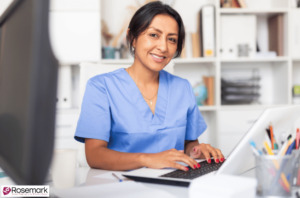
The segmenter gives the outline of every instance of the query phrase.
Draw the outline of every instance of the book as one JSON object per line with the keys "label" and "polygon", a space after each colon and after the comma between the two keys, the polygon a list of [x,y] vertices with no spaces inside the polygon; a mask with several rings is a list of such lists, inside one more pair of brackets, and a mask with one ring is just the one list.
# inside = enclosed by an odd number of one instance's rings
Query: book
{"label": "book", "polygon": [[239,4],[238,0],[232,0],[231,3],[231,7],[234,8],[240,8],[240,4]]}
{"label": "book", "polygon": [[192,58],[193,54],[192,47],[193,49],[192,42],[192,33],[188,32],[187,32],[185,36],[185,48],[184,46],[185,50],[185,54],[186,58]]}
{"label": "book", "polygon": [[294,85],[292,90],[294,91],[292,91],[293,93],[294,98],[295,96],[300,97],[300,85]]}
{"label": "book", "polygon": [[230,8],[231,6],[231,0],[221,0],[221,7],[224,8]]}
{"label": "book", "polygon": [[198,11],[197,22],[196,20],[197,26],[197,28],[195,33],[192,33],[192,39],[193,51],[193,55],[194,59],[196,57],[201,57],[202,55],[202,46],[201,35],[202,37],[201,28],[201,24],[202,26],[201,19],[201,9],[199,13]]}
{"label": "book", "polygon": [[283,33],[284,29],[284,18],[283,14],[278,14],[268,18],[268,22],[269,46],[269,50],[271,51],[275,51],[277,54],[277,56],[283,56],[284,54]]}
{"label": "book", "polygon": [[186,54],[186,50],[185,45],[182,50],[180,58],[184,58],[182,59],[187,58]]}
{"label": "book", "polygon": [[214,94],[215,96],[214,91],[214,77],[212,76],[203,76],[203,81],[207,89],[207,96],[208,96],[205,102],[206,105],[210,106],[214,105],[214,101],[215,99]]}
{"label": "book", "polygon": [[239,4],[240,7],[242,8],[246,8],[247,6],[245,2],[245,0],[237,0]]}
{"label": "book", "polygon": [[200,42],[201,44],[200,37],[200,33],[198,32],[194,32],[196,33],[191,33],[192,43],[192,54],[193,58],[196,58],[201,56],[201,51]]}
{"label": "book", "polygon": [[201,31],[200,32],[201,36],[202,52],[202,56],[205,57],[211,57],[215,56],[215,7],[212,5],[207,5],[203,6],[200,12],[200,23],[201,23],[200,27]]}
{"label": "book", "polygon": [[300,33],[300,9],[296,9],[298,10],[294,10],[291,14],[291,25],[290,27],[292,28],[290,32],[291,32],[291,46],[290,51],[293,58],[300,58],[300,35],[299,37]]}

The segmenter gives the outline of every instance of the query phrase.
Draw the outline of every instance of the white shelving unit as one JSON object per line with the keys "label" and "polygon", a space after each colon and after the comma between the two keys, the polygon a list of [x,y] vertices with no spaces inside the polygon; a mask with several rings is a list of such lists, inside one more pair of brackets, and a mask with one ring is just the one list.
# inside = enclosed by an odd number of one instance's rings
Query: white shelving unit
{"label": "white shelving unit", "polygon": [[[300,12],[300,8],[295,8],[294,0],[250,0],[246,1],[248,8],[220,8],[220,4],[219,0],[164,0],[169,3],[179,12],[183,19],[187,33],[196,32],[198,15],[200,10],[204,5],[211,4],[215,6],[216,32],[216,56],[211,58],[180,58],[172,60],[166,69],[170,72],[189,80],[192,85],[201,80],[203,75],[210,75],[215,77],[215,100],[213,106],[200,106],[199,108],[209,126],[208,131],[199,139],[222,149],[225,154],[228,155],[233,147],[239,140],[258,117],[262,111],[266,108],[277,106],[293,105],[293,100],[291,91],[294,84],[300,84],[300,51],[295,53],[291,43],[295,43],[295,38],[299,38],[293,35],[293,24],[297,15],[293,13]],[[233,58],[222,57],[219,50],[221,46],[221,20],[223,16],[233,15],[237,18],[246,15],[254,15],[257,20],[257,35],[261,42],[262,48],[268,47],[267,18],[277,14],[284,14],[284,56],[276,57],[255,57]],[[225,75],[240,75],[251,72],[254,69],[258,70],[261,77],[260,99],[258,103],[246,105],[222,105],[221,98],[221,78]],[[100,20],[106,20],[108,28],[111,34],[117,35],[124,23],[128,22],[133,13],[132,7],[138,7],[137,2],[143,3],[145,1],[126,0],[128,1],[116,0],[100,0]],[[79,114],[79,108],[87,79],[95,74],[111,71],[117,68],[126,67],[132,64],[133,58],[116,60],[112,59],[103,59],[98,62],[77,63],[77,71],[73,74],[79,76],[78,89],[78,98],[77,103],[73,105],[74,110],[73,114]],[[63,114],[65,110],[60,110],[59,113]]]}

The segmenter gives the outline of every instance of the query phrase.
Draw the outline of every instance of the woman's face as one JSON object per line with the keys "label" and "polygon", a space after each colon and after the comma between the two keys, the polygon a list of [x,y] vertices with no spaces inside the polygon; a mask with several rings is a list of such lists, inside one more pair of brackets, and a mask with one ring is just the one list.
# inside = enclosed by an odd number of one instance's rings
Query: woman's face
{"label": "woman's face", "polygon": [[174,56],[176,52],[177,48],[178,34],[178,25],[175,19],[168,15],[159,14],[155,16],[150,24],[146,30],[139,35],[137,39],[133,41],[133,46],[135,49],[135,62],[153,71],[159,71],[163,69],[170,61]]}

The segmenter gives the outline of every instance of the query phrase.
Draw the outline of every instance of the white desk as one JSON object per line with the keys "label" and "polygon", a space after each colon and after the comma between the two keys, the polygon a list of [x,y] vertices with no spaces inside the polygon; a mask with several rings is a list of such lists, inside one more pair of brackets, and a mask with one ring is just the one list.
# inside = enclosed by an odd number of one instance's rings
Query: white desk
{"label": "white desk", "polygon": [[[51,197],[67,197],[78,198],[87,197],[91,198],[95,197],[100,198],[98,197],[120,198],[118,197],[127,198],[141,198],[139,197],[148,198],[185,198],[189,197],[187,187],[182,187],[166,185],[154,184],[143,183],[130,181],[126,180],[120,183],[112,174],[113,172],[119,175],[123,172],[113,171],[109,171],[94,169],[87,167],[82,167],[76,169],[75,181],[73,181],[73,186],[66,188],[60,188],[54,187],[52,183],[49,183],[50,187],[50,191]],[[15,185],[8,177],[0,178],[0,186],[5,185]],[[296,197],[294,192],[292,197]],[[251,174],[246,176],[252,176],[252,172]]]}
{"label": "white desk", "polygon": [[[182,187],[166,185],[135,182],[126,180],[120,183],[112,174],[113,172],[120,176],[123,172],[113,171],[109,171],[87,168],[89,167],[84,168],[77,168],[76,173],[75,183],[73,187],[65,189],[59,189],[54,187],[50,187],[50,192],[55,195],[59,197],[70,197],[74,198],[78,197],[103,197],[116,198],[120,197],[125,198],[141,198],[139,197],[148,198],[188,198],[189,196],[187,187]],[[250,171],[242,176],[250,177],[254,176],[255,171]],[[296,198],[294,191],[291,195]]]}
{"label": "white desk", "polygon": [[158,198],[184,198],[188,197],[188,188],[166,185],[152,184],[136,182],[125,180],[123,182],[119,182],[112,174],[112,172],[117,173],[115,174],[119,175],[123,172],[113,171],[108,171],[88,168],[87,166],[83,168],[77,168],[76,172],[75,183],[73,187],[63,189],[54,187],[50,187],[50,192],[52,196],[63,197],[95,197],[111,197],[109,198],[120,197],[122,194],[122,198],[126,197],[130,198],[134,197],[153,198],[153,197]]}

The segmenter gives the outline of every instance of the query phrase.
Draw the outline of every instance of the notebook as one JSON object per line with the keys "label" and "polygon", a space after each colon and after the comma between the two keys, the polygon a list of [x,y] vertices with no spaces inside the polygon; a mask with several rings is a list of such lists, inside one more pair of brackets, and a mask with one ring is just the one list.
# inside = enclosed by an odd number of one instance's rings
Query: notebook
{"label": "notebook", "polygon": [[[238,143],[224,162],[217,164],[212,161],[211,165],[204,161],[200,162],[201,166],[198,170],[202,169],[206,166],[216,166],[212,168],[208,168],[207,174],[199,173],[199,175],[175,177],[171,175],[176,173],[171,173],[175,171],[179,174],[183,173],[184,171],[177,170],[169,168],[163,169],[156,169],[146,168],[146,167],[130,171],[122,176],[135,180],[136,181],[181,186],[188,186],[192,180],[201,176],[211,174],[222,174],[241,175],[255,169],[255,159],[249,143],[250,140],[256,142],[258,148],[262,148],[265,138],[266,130],[271,122],[274,129],[275,137],[280,137],[281,132],[295,133],[297,127],[300,127],[300,105],[293,105],[289,106],[269,108],[264,111],[253,125]],[[188,172],[193,172],[193,170],[189,170]]]}

